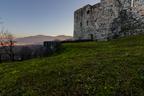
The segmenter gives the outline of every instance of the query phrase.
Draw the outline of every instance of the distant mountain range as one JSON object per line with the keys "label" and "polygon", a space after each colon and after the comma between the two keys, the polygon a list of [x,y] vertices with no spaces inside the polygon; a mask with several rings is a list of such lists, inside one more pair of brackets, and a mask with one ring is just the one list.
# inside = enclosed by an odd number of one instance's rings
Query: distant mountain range
{"label": "distant mountain range", "polygon": [[60,36],[51,36],[39,35],[35,35],[37,36],[32,36],[20,38],[16,38],[15,40],[17,43],[17,45],[26,45],[35,44],[33,45],[39,44],[43,44],[44,41],[50,41],[57,40],[61,41],[73,39],[72,36],[58,35]]}

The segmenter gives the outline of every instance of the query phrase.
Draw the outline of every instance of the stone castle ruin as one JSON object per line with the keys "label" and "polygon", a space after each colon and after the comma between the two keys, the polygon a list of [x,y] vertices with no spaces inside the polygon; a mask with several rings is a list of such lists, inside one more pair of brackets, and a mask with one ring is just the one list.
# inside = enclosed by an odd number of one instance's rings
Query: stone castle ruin
{"label": "stone castle ruin", "polygon": [[75,11],[74,16],[74,38],[77,40],[89,39],[94,40],[106,40],[113,39],[118,37],[122,37],[130,35],[144,34],[144,0],[101,0],[101,2],[96,4],[92,6],[91,5],[87,5]]}

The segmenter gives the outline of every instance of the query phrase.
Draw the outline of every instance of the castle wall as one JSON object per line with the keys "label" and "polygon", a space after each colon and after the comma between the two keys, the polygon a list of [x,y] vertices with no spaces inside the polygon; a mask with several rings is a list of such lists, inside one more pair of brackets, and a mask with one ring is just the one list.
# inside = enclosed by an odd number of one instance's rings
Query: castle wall
{"label": "castle wall", "polygon": [[119,16],[118,15],[117,9],[113,4],[112,0],[108,0],[106,1],[104,0],[100,3],[96,4],[92,6],[91,5],[87,5],[82,8],[81,8],[76,11],[75,10],[74,21],[74,37],[77,39],[90,39],[99,40],[103,39],[101,40],[107,39],[107,36],[110,31],[110,25],[115,17]]}
{"label": "castle wall", "polygon": [[75,12],[75,15],[74,22],[75,20],[74,25],[74,29],[75,27],[74,31],[74,35],[76,39],[89,39],[89,36],[88,35],[94,32],[94,29],[91,22],[92,20],[92,6],[91,5],[88,5],[84,6],[84,7],[80,9]]}
{"label": "castle wall", "polygon": [[[144,15],[144,1],[142,0],[135,0],[135,2],[131,2],[131,0],[101,0],[101,2],[92,6],[91,5],[87,5],[82,8],[78,9],[74,14],[74,38],[77,39],[86,39],[101,40],[105,40],[113,38],[115,35],[123,36],[126,33],[129,34],[131,34],[131,30],[130,29],[126,32],[123,29],[125,29],[125,26],[123,25],[128,25],[132,24],[134,26],[128,27],[131,28],[133,27],[137,29],[135,30],[139,30],[142,31],[143,29],[142,27],[138,27],[137,28],[138,24],[142,24],[142,22],[133,21],[135,20],[133,19],[138,19],[141,21],[141,16]],[[124,13],[121,14],[122,9],[123,10],[128,10],[126,14]],[[127,14],[128,15],[126,18],[124,17],[121,15],[125,15]],[[137,22],[137,25],[135,26],[136,25],[131,23],[133,22]],[[124,31],[123,33],[125,33],[122,35],[122,31]],[[139,32],[135,31],[138,33],[141,33]],[[126,19],[122,19],[124,18]]]}

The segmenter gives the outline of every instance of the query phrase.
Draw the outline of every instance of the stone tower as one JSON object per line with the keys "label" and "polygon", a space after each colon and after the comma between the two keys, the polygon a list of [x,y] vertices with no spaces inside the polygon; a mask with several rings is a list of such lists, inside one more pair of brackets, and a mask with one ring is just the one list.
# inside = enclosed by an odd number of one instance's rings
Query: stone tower
{"label": "stone tower", "polygon": [[[80,40],[78,39],[82,39],[101,40],[106,40],[125,35],[121,32],[124,31],[126,30],[122,30],[123,26],[122,26],[121,22],[126,23],[128,22],[122,22],[124,21],[136,19],[138,20],[138,19],[142,21],[142,19],[144,12],[144,0],[101,0],[101,2],[94,5],[87,5],[75,11],[74,16],[74,38]],[[127,17],[122,17],[122,15],[127,15]],[[139,29],[143,31],[142,29],[144,29],[141,27],[137,29]],[[139,32],[135,31],[138,33],[142,33],[144,32]],[[136,23],[141,23],[142,25],[142,22],[138,22]],[[130,28],[134,26],[129,27]],[[127,20],[122,20],[125,19]],[[135,21],[130,21],[133,22]],[[129,34],[129,31],[128,32]]]}

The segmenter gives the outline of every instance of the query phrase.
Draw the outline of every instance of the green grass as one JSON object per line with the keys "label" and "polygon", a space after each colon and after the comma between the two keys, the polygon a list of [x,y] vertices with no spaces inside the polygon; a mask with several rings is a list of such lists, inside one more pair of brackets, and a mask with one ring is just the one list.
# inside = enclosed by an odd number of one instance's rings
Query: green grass
{"label": "green grass", "polygon": [[34,59],[26,61],[21,62],[7,63],[0,64],[0,96],[144,96],[144,36],[131,36],[133,37],[122,38],[106,42],[94,42],[76,43],[72,43],[64,44],[61,52],[54,55],[50,57]]}

